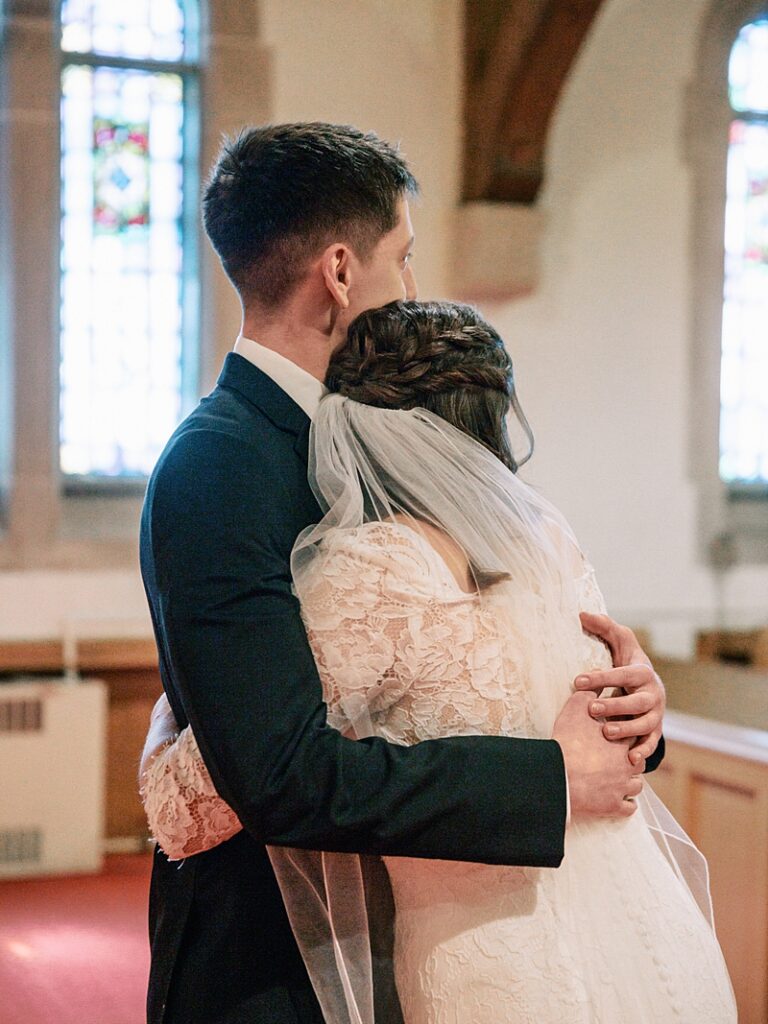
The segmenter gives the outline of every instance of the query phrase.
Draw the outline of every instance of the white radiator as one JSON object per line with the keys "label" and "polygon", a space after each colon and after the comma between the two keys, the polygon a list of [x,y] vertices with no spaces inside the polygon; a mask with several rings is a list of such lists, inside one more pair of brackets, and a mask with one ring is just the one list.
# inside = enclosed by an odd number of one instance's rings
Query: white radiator
{"label": "white radiator", "polygon": [[107,688],[99,680],[28,679],[0,684],[0,878],[99,870],[101,863],[104,831]]}

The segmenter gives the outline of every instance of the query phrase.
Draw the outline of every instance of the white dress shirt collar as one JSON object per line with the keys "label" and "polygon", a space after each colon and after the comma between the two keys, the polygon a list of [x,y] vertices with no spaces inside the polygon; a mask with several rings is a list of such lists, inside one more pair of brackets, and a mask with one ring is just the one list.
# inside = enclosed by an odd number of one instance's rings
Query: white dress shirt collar
{"label": "white dress shirt collar", "polygon": [[273,380],[306,414],[312,420],[321,399],[329,391],[322,382],[284,356],[240,334],[235,344],[234,352],[246,359]]}

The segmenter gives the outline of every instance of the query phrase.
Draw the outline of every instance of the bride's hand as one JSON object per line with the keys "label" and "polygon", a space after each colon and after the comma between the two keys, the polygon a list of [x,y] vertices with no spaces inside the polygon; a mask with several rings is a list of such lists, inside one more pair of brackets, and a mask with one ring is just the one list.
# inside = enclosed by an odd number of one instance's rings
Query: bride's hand
{"label": "bride's hand", "polygon": [[169,743],[174,741],[178,735],[179,729],[172,710],[164,693],[155,704],[151,713],[150,723],[141,759],[139,770],[139,780],[143,779],[155,756]]}
{"label": "bride's hand", "polygon": [[[638,765],[654,753],[662,733],[662,721],[666,703],[666,694],[663,684],[632,630],[615,622],[607,616],[581,613],[581,621],[584,629],[605,641],[611,652],[614,665],[613,669],[582,674],[575,681],[576,689],[582,691],[594,690],[600,697],[589,706],[592,717],[607,719],[603,727],[604,736],[611,740],[631,738],[635,740],[628,756],[632,763]],[[613,687],[626,692],[617,696],[602,696],[602,690]]]}

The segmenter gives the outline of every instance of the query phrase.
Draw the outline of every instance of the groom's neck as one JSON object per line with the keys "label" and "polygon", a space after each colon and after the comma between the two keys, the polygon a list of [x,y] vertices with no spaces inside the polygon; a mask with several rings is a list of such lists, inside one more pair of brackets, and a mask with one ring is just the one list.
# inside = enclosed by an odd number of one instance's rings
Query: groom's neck
{"label": "groom's neck", "polygon": [[265,313],[260,310],[244,310],[242,330],[244,336],[280,354],[319,380],[324,381],[332,351],[335,346],[330,318],[316,315],[301,305],[289,304],[272,313]]}

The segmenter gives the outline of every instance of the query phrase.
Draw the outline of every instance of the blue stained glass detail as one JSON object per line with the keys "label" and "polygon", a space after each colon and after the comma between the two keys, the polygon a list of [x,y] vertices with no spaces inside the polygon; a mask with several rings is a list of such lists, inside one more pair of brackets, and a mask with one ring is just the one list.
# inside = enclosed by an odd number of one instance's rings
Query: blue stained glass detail
{"label": "blue stained glass detail", "polygon": [[61,412],[61,467],[64,474],[95,477],[146,476],[181,415],[182,371],[182,222],[184,83],[179,74],[70,64],[62,72]]}
{"label": "blue stained glass detail", "polygon": [[149,126],[147,122],[125,124],[112,119],[96,118],[94,124],[94,219],[96,230],[103,232],[123,232],[134,227],[141,228],[149,225]]}

